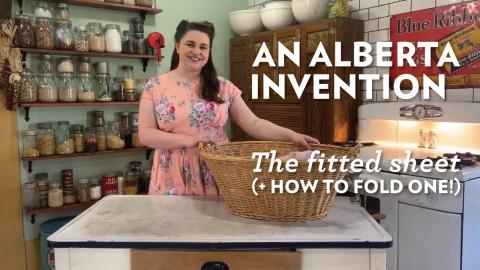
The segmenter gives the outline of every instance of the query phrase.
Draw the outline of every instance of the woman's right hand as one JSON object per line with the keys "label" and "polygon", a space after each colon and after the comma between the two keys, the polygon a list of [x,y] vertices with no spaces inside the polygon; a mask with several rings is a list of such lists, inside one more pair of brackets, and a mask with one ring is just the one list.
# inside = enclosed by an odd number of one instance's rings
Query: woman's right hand
{"label": "woman's right hand", "polygon": [[198,147],[200,142],[207,143],[210,141],[200,136],[195,136],[183,135],[184,137],[183,139],[184,143],[184,147],[188,148],[193,147]]}

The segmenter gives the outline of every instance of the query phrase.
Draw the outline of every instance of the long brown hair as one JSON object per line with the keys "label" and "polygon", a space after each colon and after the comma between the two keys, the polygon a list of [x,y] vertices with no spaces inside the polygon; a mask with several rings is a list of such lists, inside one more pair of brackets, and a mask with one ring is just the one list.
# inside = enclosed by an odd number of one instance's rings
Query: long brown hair
{"label": "long brown hair", "polygon": [[[201,94],[202,98],[208,101],[213,101],[219,103],[225,102],[218,96],[220,90],[218,76],[215,68],[213,63],[211,49],[210,50],[209,57],[207,62],[201,71]],[[177,25],[176,32],[174,37],[176,43],[179,43],[182,38],[188,31],[195,30],[202,32],[208,35],[210,42],[210,49],[212,45],[215,34],[215,30],[213,24],[206,22],[191,22],[183,20]],[[179,56],[175,47],[172,54],[171,61],[171,65],[170,70],[173,70],[177,68],[179,64]]]}

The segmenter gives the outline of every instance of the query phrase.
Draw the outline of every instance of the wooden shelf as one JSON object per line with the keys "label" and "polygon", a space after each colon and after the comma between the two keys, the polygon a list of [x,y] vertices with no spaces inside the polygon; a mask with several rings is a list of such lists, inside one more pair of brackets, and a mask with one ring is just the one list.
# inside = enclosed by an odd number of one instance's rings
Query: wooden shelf
{"label": "wooden shelf", "polygon": [[61,103],[24,103],[19,105],[19,107],[26,108],[30,108],[37,107],[35,108],[52,107],[72,107],[93,106],[112,106],[133,105],[137,105],[140,103],[137,101],[135,102],[83,102]]}
{"label": "wooden shelf", "polygon": [[155,55],[150,55],[128,54],[118,53],[96,52],[84,52],[69,50],[46,49],[28,48],[20,48],[21,52],[25,53],[44,54],[60,55],[79,56],[101,57],[110,58],[136,59],[156,59]]}
{"label": "wooden shelf", "polygon": [[86,203],[77,203],[64,205],[60,207],[53,208],[49,207],[45,208],[39,208],[35,209],[25,208],[24,210],[26,214],[31,216],[30,221],[33,225],[35,222],[35,216],[38,214],[57,212],[71,209],[84,208],[90,207],[90,206],[94,204],[99,200],[94,200]]}
{"label": "wooden shelf", "polygon": [[91,153],[87,152],[83,153],[77,153],[60,155],[42,156],[32,158],[26,157],[25,157],[20,158],[24,161],[29,161],[48,160],[57,159],[72,158],[76,157],[93,156],[104,155],[109,154],[122,153],[135,152],[149,150],[149,148],[143,147],[139,148],[129,148],[117,150],[111,150],[95,152]]}

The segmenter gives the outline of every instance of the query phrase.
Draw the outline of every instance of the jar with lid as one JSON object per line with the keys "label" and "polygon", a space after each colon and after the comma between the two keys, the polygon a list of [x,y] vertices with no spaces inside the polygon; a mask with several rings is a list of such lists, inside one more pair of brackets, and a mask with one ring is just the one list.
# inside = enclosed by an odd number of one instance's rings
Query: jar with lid
{"label": "jar with lid", "polygon": [[79,202],[84,203],[85,203],[90,201],[90,194],[89,179],[79,179],[77,188],[78,200]]}
{"label": "jar with lid", "polygon": [[73,61],[71,57],[61,57],[63,58],[59,58],[57,64],[57,72],[60,73],[73,73],[74,71],[74,65]]}
{"label": "jar with lid", "polygon": [[76,153],[85,152],[86,148],[86,142],[84,134],[84,129],[83,125],[77,125],[79,124],[75,125],[72,125],[71,130],[72,128],[72,132],[74,144],[74,150]]}
{"label": "jar with lid", "polygon": [[68,4],[64,3],[59,3],[57,7],[56,19],[59,20],[69,20],[70,18],[70,14]]}
{"label": "jar with lid", "polygon": [[104,112],[102,111],[93,111],[92,114],[92,126],[95,127],[101,127],[105,126],[104,116]]}
{"label": "jar with lid", "polygon": [[97,200],[101,198],[102,193],[100,179],[96,178],[92,178],[90,181],[89,187],[89,191],[90,199],[93,200]]}
{"label": "jar with lid", "polygon": [[123,84],[123,78],[117,77],[115,77],[113,83],[113,100],[116,101],[125,101],[125,96]]}
{"label": "jar with lid", "polygon": [[123,183],[123,194],[128,195],[134,195],[138,193],[138,187],[137,176],[132,172],[128,172],[125,177]]}
{"label": "jar with lid", "polygon": [[134,38],[133,33],[127,30],[125,30],[124,32],[123,30],[123,35],[122,52],[125,54],[136,54],[135,49]]}
{"label": "jar with lid", "polygon": [[76,202],[75,190],[73,189],[65,189],[64,187],[63,192],[63,198],[64,204],[72,204]]}
{"label": "jar with lid", "polygon": [[90,51],[97,52],[105,52],[105,37],[103,31],[103,29],[101,23],[95,22],[89,22],[86,27],[88,34],[89,47]]}
{"label": "jar with lid", "polygon": [[38,91],[38,100],[41,102],[57,102],[58,98],[58,94],[55,82],[55,75],[51,73],[46,73],[48,74],[38,74],[36,77],[36,83]]}
{"label": "jar with lid", "polygon": [[74,48],[74,41],[71,21],[67,20],[59,20],[55,21],[55,47],[56,49],[67,50],[73,50]]}
{"label": "jar with lid", "polygon": [[90,102],[95,100],[95,93],[93,87],[93,77],[91,74],[87,73],[82,73],[77,76],[76,84],[77,82],[77,90],[78,100],[81,102]]}
{"label": "jar with lid", "polygon": [[149,7],[152,8],[153,6],[153,0],[136,0],[136,5],[139,6]]}
{"label": "jar with lid", "polygon": [[125,143],[121,136],[120,122],[114,121],[110,122],[108,122],[107,139],[107,148],[112,150],[116,150],[121,149],[125,147]]}
{"label": "jar with lid", "polygon": [[120,29],[120,26],[115,24],[107,24],[105,28],[105,48],[106,52],[119,53],[123,52],[122,51],[122,37]]}
{"label": "jar with lid", "polygon": [[151,174],[151,170],[144,170],[141,179],[142,183],[143,184],[139,185],[139,191],[140,193],[144,193],[148,194],[150,182]]}
{"label": "jar with lid", "polygon": [[136,33],[134,34],[135,40],[135,42],[134,40],[136,54],[143,55],[147,54],[146,53],[146,42],[144,38],[144,34],[142,33]]}
{"label": "jar with lid", "polygon": [[48,206],[52,208],[59,207],[63,206],[63,190],[59,182],[54,182],[50,184],[50,187],[48,193]]}
{"label": "jar with lid", "polygon": [[107,62],[96,62],[95,64],[94,62],[95,73],[98,74],[109,74],[109,63]]}
{"label": "jar with lid", "polygon": [[75,88],[75,78],[73,73],[59,73],[57,77],[58,78],[57,82],[58,92],[58,98],[60,102],[76,102],[77,100],[77,92]]}
{"label": "jar with lid", "polygon": [[27,15],[17,15],[14,20],[15,22],[16,31],[13,39],[13,43],[15,47],[31,48],[35,48],[35,30],[32,24],[32,18]]}
{"label": "jar with lid", "polygon": [[39,208],[40,201],[39,194],[36,182],[28,182],[23,184],[23,193],[22,191],[23,204],[24,208],[29,209],[35,209]]}
{"label": "jar with lid", "polygon": [[21,72],[20,87],[20,102],[23,103],[27,103],[36,102],[38,99],[38,94],[36,84],[35,85],[35,80],[33,75],[28,68],[26,68]]}
{"label": "jar with lid", "polygon": [[39,58],[37,65],[37,73],[42,73],[40,74],[47,73],[54,73],[54,69],[53,60],[51,55],[40,55]]}
{"label": "jar with lid", "polygon": [[34,176],[35,182],[36,182],[39,195],[39,207],[42,208],[48,207],[48,194],[49,190],[48,173],[39,173]]}
{"label": "jar with lid", "polygon": [[93,127],[87,127],[85,130],[85,131],[86,151],[90,153],[96,152],[97,150],[97,140],[95,130]]}
{"label": "jar with lid", "polygon": [[79,61],[78,70],[79,73],[93,73],[93,70],[90,58],[88,57],[81,57]]}
{"label": "jar with lid", "polygon": [[139,99],[140,101],[141,96],[143,93],[143,91],[148,81],[148,79],[136,79],[135,82],[135,89],[138,101]]}
{"label": "jar with lid", "polygon": [[131,19],[133,31],[136,35],[136,33],[140,33],[143,34],[144,32],[144,20],[140,17],[135,17]]}
{"label": "jar with lid", "polygon": [[96,91],[97,89],[96,96],[96,100],[98,101],[107,102],[112,101],[110,78],[109,74],[98,74],[96,77]]}
{"label": "jar with lid", "polygon": [[124,141],[125,145],[125,148],[131,148],[132,146],[132,140],[131,121],[131,113],[129,112],[122,112],[118,115],[120,115],[121,131],[121,137]]}
{"label": "jar with lid", "polygon": [[33,13],[34,17],[39,17],[52,19],[53,17],[53,11],[52,7],[49,3],[45,2],[38,1],[34,1],[33,4],[34,11]]}
{"label": "jar with lid", "polygon": [[107,134],[105,130],[105,127],[101,126],[97,127],[96,128],[96,133],[97,147],[97,151],[106,151],[107,149]]}
{"label": "jar with lid", "polygon": [[135,88],[135,81],[134,77],[133,66],[122,66],[123,83],[125,91],[126,90],[134,90]]}
{"label": "jar with lid", "polygon": [[122,0],[122,3],[126,5],[135,5],[135,0]]}
{"label": "jar with lid", "polygon": [[74,27],[74,50],[76,51],[85,52],[89,51],[89,45],[88,34],[84,26]]}
{"label": "jar with lid", "polygon": [[39,154],[42,156],[54,155],[55,153],[55,143],[54,134],[52,126],[52,123],[44,122],[46,123],[39,123],[37,126],[38,133],[37,136],[37,149],[39,150]]}
{"label": "jar with lid", "polygon": [[35,20],[35,34],[36,48],[43,49],[52,49],[55,47],[54,38],[54,30],[52,20],[53,19],[41,17],[37,17]]}
{"label": "jar with lid", "polygon": [[28,130],[23,132],[23,157],[29,157],[29,158],[33,157],[37,157],[40,155],[39,151],[37,147],[37,137],[38,131],[34,130]]}
{"label": "jar with lid", "polygon": [[132,147],[135,148],[143,147],[143,146],[140,142],[138,130],[138,128],[132,128],[132,134],[131,132],[132,142]]}
{"label": "jar with lid", "polygon": [[74,142],[71,135],[69,121],[59,121],[58,124],[57,128],[55,130],[56,154],[70,154],[74,153]]}

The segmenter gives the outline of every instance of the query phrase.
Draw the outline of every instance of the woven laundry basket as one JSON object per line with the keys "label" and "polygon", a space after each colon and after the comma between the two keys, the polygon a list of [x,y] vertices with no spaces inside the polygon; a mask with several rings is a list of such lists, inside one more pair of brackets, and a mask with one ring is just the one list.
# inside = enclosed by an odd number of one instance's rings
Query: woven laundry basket
{"label": "woven laundry basket", "polygon": [[[335,196],[335,192],[333,189],[327,192],[326,185],[320,181],[326,179],[341,180],[346,174],[338,171],[339,164],[334,165],[338,172],[318,172],[318,163],[314,163],[313,170],[309,173],[307,172],[308,164],[307,160],[299,160],[299,164],[295,173],[281,172],[268,172],[269,160],[262,160],[262,172],[258,173],[252,172],[257,164],[257,159],[252,159],[252,152],[269,152],[273,149],[277,151],[276,155],[277,159],[292,152],[304,151],[299,147],[289,142],[259,141],[247,141],[243,142],[235,142],[212,146],[201,146],[200,151],[200,156],[206,163],[227,205],[228,210],[237,215],[244,217],[263,220],[297,222],[315,220],[325,217]],[[319,179],[315,192],[278,193],[271,194],[271,179],[286,181],[292,179],[298,180]],[[325,167],[328,168],[327,159],[334,155],[339,158],[345,155],[351,159],[355,158],[359,151],[357,147],[344,147],[329,145],[318,144],[312,146],[312,150],[318,150],[325,155]],[[257,185],[263,183],[266,187],[262,190],[256,187],[257,197],[252,190],[252,181],[258,177]]]}

